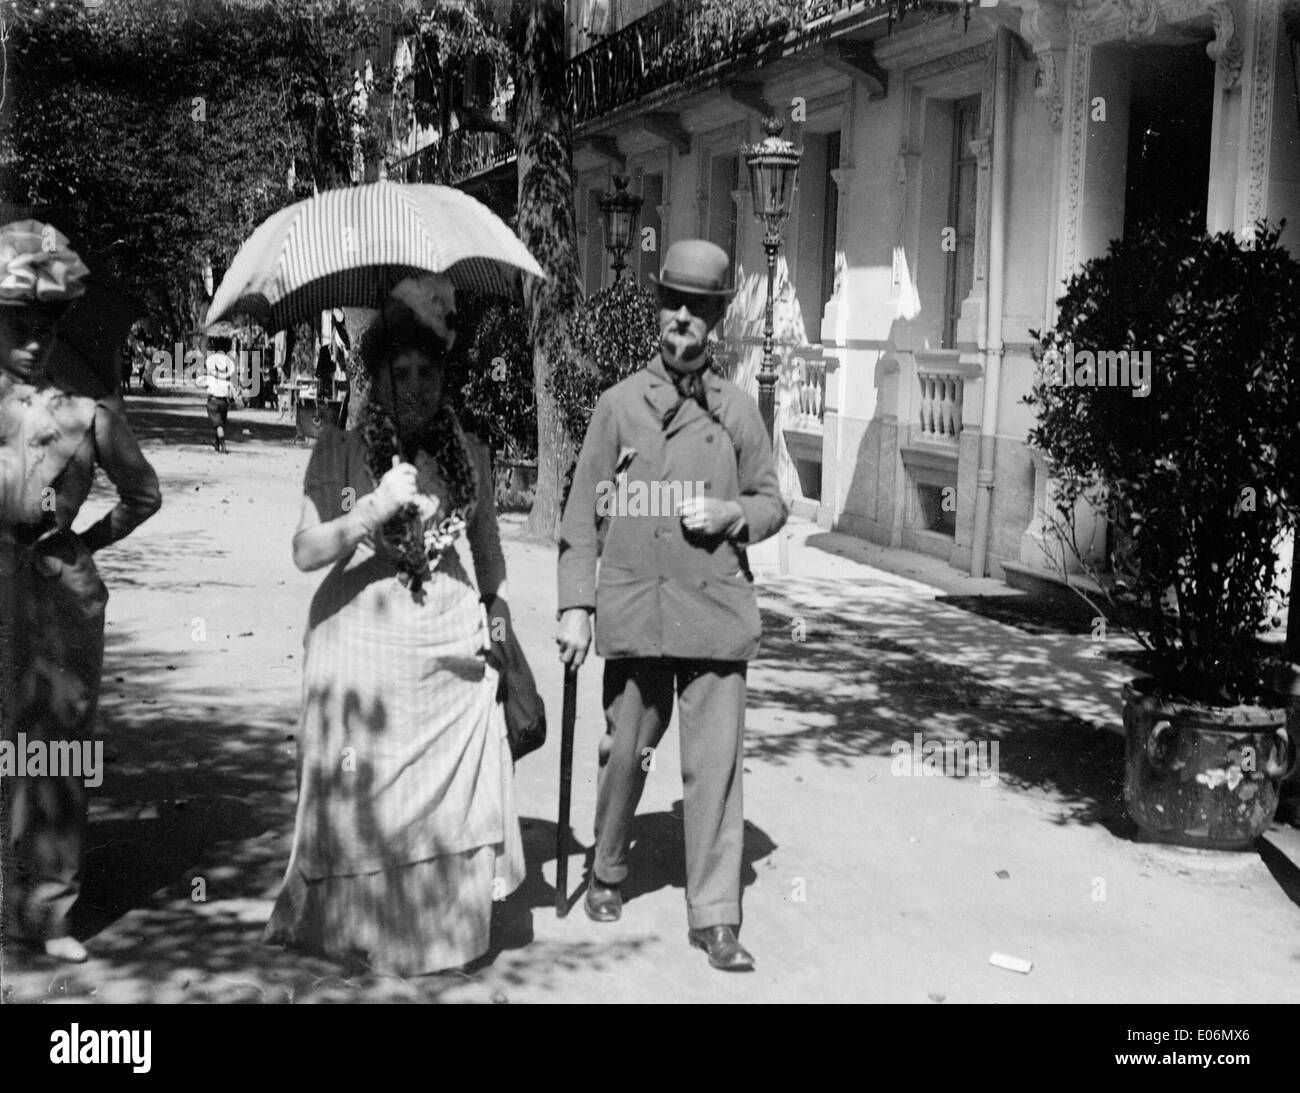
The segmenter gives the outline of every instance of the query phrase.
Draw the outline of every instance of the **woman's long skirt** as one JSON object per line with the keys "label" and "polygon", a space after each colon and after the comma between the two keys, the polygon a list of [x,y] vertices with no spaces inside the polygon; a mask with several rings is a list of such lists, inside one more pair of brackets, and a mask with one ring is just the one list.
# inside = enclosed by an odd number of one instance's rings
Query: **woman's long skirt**
{"label": "woman's long skirt", "polygon": [[454,554],[434,575],[419,606],[386,565],[362,547],[360,563],[334,569],[314,599],[308,630],[299,750],[299,798],[292,854],[285,882],[267,928],[266,939],[386,973],[413,975],[464,965],[487,951],[492,905],[523,882],[524,860],[514,799],[513,771],[502,710],[496,700],[497,676],[481,654],[486,644],[483,611]]}
{"label": "woman's long skirt", "polygon": [[68,914],[80,894],[90,772],[65,745],[73,744],[81,760],[92,737],[100,690],[107,592],[89,552],[76,534],[62,531],[33,545],[22,545],[11,531],[0,530],[0,736],[12,757],[20,746],[30,757],[40,752],[46,764],[60,763],[60,771],[36,776],[0,776],[0,923],[8,934],[39,941],[68,934]]}

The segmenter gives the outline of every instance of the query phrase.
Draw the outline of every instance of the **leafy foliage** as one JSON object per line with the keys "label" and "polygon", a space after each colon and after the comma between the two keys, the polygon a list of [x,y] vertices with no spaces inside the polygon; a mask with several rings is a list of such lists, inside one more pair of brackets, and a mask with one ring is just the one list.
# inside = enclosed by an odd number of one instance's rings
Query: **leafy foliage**
{"label": "leafy foliage", "polygon": [[720,59],[727,54],[757,49],[781,38],[792,28],[801,30],[804,4],[799,0],[697,0],[689,17],[689,33],[675,37],[663,52],[663,56],[649,62],[673,68],[686,59],[693,61],[711,57]]}
{"label": "leafy foliage", "polygon": [[[1107,255],[1089,262],[1066,286],[1055,328],[1037,337],[1038,373],[1028,402],[1038,417],[1029,442],[1044,453],[1057,490],[1059,533],[1080,558],[1075,507],[1084,501],[1107,512],[1113,528],[1107,555],[1114,574],[1103,582],[1114,607],[1130,611],[1160,686],[1181,697],[1218,705],[1257,700],[1265,694],[1266,660],[1257,636],[1269,622],[1270,600],[1280,595],[1274,552],[1281,534],[1296,527],[1300,460],[1295,434],[1300,415],[1300,265],[1279,243],[1279,230],[1260,223],[1250,241],[1240,242],[1229,233],[1201,236],[1192,224],[1151,226],[1112,243]],[[1058,364],[1071,351],[1151,351],[1151,390],[1140,398],[1129,388],[1061,384]]]}
{"label": "leafy foliage", "polygon": [[502,451],[507,459],[529,459],[536,456],[536,400],[533,379],[533,350],[528,338],[527,319],[519,303],[484,299],[465,293],[458,296],[459,327],[469,335],[456,345],[446,380],[463,426],[490,443],[494,451]]}
{"label": "leafy foliage", "polygon": [[641,368],[657,353],[660,336],[657,304],[653,295],[627,277],[582,302],[574,323],[574,344],[579,360],[554,371],[548,381],[569,432],[580,449],[596,402],[602,392]]}
{"label": "leafy foliage", "polygon": [[462,83],[467,63],[473,61],[490,64],[497,83],[506,84],[518,61],[508,39],[508,29],[495,24],[483,4],[437,4],[424,11],[406,13],[399,30],[413,42],[412,68],[408,78],[395,88],[394,116],[399,119],[395,137],[404,138],[408,125],[435,126],[446,132],[458,104],[463,110],[465,97]]}
{"label": "leafy foliage", "polygon": [[74,0],[19,0],[10,9],[8,105],[0,115],[0,158],[10,169],[6,189],[17,203],[33,207],[69,233],[95,271],[118,278],[149,303],[173,337],[198,324],[203,293],[199,269],[209,260],[217,277],[254,226],[277,209],[309,193],[350,180],[356,148],[373,153],[378,138],[379,100],[362,107],[353,90],[353,52],[375,42],[378,24],[362,5],[334,0],[291,0],[258,6],[226,0],[109,0],[90,7]]}

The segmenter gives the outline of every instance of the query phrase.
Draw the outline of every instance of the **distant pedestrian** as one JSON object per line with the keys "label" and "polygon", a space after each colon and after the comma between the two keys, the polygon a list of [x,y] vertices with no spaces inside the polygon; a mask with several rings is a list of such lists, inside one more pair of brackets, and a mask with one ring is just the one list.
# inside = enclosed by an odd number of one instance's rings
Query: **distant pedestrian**
{"label": "distant pedestrian", "polygon": [[[690,240],[669,247],[659,287],[660,355],[603,394],[594,408],[563,516],[558,568],[560,621],[557,638],[563,662],[580,665],[591,643],[594,612],[596,650],[605,660],[603,688],[607,729],[599,749],[595,855],[585,902],[587,916],[604,923],[621,917],[630,827],[649,769],[646,760],[668,728],[676,690],[684,790],[686,894],[690,943],[707,951],[711,965],[722,970],[749,970],[755,961],[738,939],[744,830],[741,786],[747,662],[758,650],[760,622],[745,548],[778,532],[788,512],[779,492],[770,441],[753,398],[706,370],[706,342],[732,296],[726,252],[708,241]],[[662,504],[610,512],[610,500],[618,495],[679,499],[667,512]]]}
{"label": "distant pedestrian", "polygon": [[[29,220],[0,227],[0,737],[13,749],[18,732],[47,748],[91,741],[101,681],[107,591],[91,558],[94,552],[124,537],[161,505],[158,482],[114,396],[96,400],[53,387],[46,366],[55,321],[67,303],[82,294],[86,267],[52,226]],[[49,955],[72,962],[87,959],[84,947],[69,934],[68,915],[80,892],[89,793],[81,771],[62,770],[41,776],[0,777],[1,925],[8,936],[43,947]],[[82,533],[71,529],[93,484],[99,466],[119,492],[117,506]]]}
{"label": "distant pedestrian", "polygon": [[205,363],[205,383],[208,397],[206,407],[209,420],[214,429],[214,450],[225,455],[228,451],[225,439],[225,428],[230,407],[236,395],[236,368],[234,360],[225,352],[214,352],[207,357]]}

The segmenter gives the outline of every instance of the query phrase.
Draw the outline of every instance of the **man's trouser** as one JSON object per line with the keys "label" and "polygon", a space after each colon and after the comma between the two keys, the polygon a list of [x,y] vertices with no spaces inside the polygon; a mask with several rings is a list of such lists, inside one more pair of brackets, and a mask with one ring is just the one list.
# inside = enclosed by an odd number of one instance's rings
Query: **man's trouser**
{"label": "man's trouser", "polygon": [[742,789],[743,729],[746,699],[746,662],[688,660],[669,658],[607,659],[603,685],[607,732],[601,743],[596,818],[595,876],[606,884],[619,884],[627,877],[626,857],[630,828],[651,763],[651,750],[657,747],[670,721],[676,685],[683,782],[687,905],[690,928],[740,924],[740,885],[744,832]]}

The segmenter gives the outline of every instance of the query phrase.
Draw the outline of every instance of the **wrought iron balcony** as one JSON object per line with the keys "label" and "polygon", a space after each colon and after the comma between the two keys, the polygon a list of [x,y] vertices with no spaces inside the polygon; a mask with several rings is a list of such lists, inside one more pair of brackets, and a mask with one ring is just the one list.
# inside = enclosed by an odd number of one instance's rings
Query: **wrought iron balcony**
{"label": "wrought iron balcony", "polygon": [[705,6],[698,0],[670,0],[569,60],[566,72],[575,127],[636,102],[674,84],[685,83],[727,63],[760,56],[835,14],[854,10],[867,15],[878,15],[888,26],[912,12],[953,14],[952,0],[740,0],[723,10]]}
{"label": "wrought iron balcony", "polygon": [[514,141],[508,136],[496,131],[462,129],[454,129],[444,138],[435,141],[409,156],[394,163],[388,170],[388,177],[394,181],[436,183],[453,186],[510,162],[516,155]]}
{"label": "wrought iron balcony", "polygon": [[[738,0],[728,7],[705,6],[701,0],[670,0],[566,62],[569,105],[576,128],[677,84],[685,84],[728,63],[759,58],[782,48],[842,12],[876,17],[892,30],[894,23],[913,13],[952,15],[955,9],[954,0]],[[388,176],[405,181],[427,181],[455,185],[509,162],[516,155],[513,140],[502,133],[459,130],[391,166]]]}

